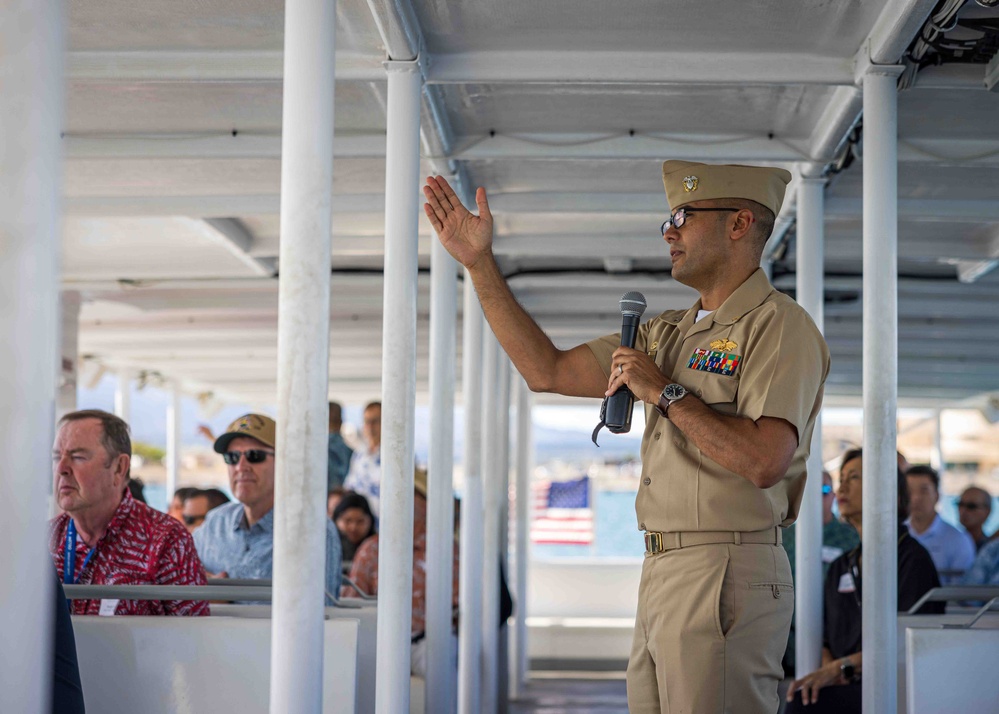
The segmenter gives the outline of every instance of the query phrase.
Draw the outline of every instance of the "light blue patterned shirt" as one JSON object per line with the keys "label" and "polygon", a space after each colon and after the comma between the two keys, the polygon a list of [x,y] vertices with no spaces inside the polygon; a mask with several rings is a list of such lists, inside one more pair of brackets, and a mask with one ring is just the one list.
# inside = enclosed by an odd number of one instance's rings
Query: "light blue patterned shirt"
{"label": "light blue patterned shirt", "polygon": [[349,473],[343,485],[346,490],[353,491],[366,497],[373,513],[377,519],[379,515],[381,470],[380,459],[380,448],[371,453],[365,450],[359,450],[355,451],[351,460]]}
{"label": "light blue patterned shirt", "polygon": [[[242,503],[234,502],[217,507],[208,513],[202,526],[194,532],[194,542],[205,569],[210,573],[226,572],[229,578],[254,579],[271,579],[273,571],[273,536],[274,514],[273,509],[252,526],[248,527]],[[326,523],[325,575],[326,605],[333,605],[330,594],[335,595],[339,593],[341,581],[341,547],[338,533],[332,523],[327,518]]]}
{"label": "light blue patterned shirt", "polygon": [[999,539],[995,539],[983,545],[970,569],[965,574],[961,584],[968,585],[999,585]]}

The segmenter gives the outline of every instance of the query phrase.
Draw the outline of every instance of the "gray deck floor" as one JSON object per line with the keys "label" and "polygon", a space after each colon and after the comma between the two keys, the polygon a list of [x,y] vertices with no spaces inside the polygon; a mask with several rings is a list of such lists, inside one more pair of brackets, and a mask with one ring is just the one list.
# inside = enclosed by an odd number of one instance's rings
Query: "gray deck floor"
{"label": "gray deck floor", "polygon": [[559,678],[533,679],[528,683],[526,695],[519,700],[510,704],[509,714],[627,714],[626,686],[623,678]]}

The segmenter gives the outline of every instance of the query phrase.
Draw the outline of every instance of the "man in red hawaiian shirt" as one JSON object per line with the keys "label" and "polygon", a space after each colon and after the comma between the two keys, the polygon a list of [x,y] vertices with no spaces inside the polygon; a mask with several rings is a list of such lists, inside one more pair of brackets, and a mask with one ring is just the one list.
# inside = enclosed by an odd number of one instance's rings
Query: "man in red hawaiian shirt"
{"label": "man in red hawaiian shirt", "polygon": [[[127,424],[117,416],[98,410],[85,410],[68,414],[61,419],[52,454],[55,496],[64,513],[51,521],[49,549],[60,577],[65,584],[206,585],[206,577],[191,537],[180,522],[133,499],[127,488],[130,464],[131,444]],[[72,601],[72,614],[113,615],[209,615],[208,603],[204,601],[147,601],[104,599]]]}

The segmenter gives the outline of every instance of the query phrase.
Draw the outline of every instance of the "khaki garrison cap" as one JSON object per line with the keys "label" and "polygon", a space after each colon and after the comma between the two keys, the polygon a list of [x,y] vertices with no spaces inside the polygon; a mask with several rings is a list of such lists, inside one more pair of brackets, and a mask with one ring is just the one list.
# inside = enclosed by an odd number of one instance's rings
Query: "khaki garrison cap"
{"label": "khaki garrison cap", "polygon": [[793,176],[786,169],[737,165],[717,165],[675,160],[668,160],[663,163],[663,180],[668,203],[671,211],[691,202],[712,199],[738,198],[751,200],[761,204],[771,210],[775,216],[779,213],[784,198],[786,186]]}
{"label": "khaki garrison cap", "polygon": [[219,453],[226,453],[229,444],[234,438],[242,436],[253,438],[267,446],[275,449],[276,441],[276,424],[274,420],[264,415],[250,413],[237,419],[229,425],[225,432],[217,438],[214,444],[214,450]]}

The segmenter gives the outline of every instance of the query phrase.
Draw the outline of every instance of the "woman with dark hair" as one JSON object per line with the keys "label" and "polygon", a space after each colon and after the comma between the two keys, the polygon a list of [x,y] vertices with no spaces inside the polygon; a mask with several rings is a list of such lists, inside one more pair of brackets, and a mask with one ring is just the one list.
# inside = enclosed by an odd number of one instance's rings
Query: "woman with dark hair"
{"label": "woman with dark hair", "polygon": [[337,528],[340,536],[343,555],[343,561],[345,565],[352,561],[357,550],[363,541],[375,533],[375,519],[366,496],[352,492],[346,492],[337,505],[333,512],[332,519]]}
{"label": "woman with dark hair", "polygon": [[[785,712],[839,713],[860,712],[862,699],[860,679],[863,665],[861,646],[862,620],[862,559],[863,525],[862,450],[854,449],[844,453],[840,469],[840,479],[837,497],[841,517],[854,526],[861,538],[861,545],[839,557],[831,564],[825,580],[824,595],[824,642],[822,652],[822,667],[793,682],[787,691],[788,705]],[[898,611],[907,611],[927,590],[941,585],[936,570],[927,550],[912,538],[903,522],[908,516],[909,500],[905,477],[898,470]],[[944,612],[944,603],[928,603],[919,610],[921,614]]]}

